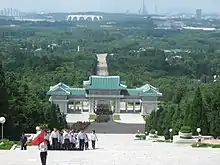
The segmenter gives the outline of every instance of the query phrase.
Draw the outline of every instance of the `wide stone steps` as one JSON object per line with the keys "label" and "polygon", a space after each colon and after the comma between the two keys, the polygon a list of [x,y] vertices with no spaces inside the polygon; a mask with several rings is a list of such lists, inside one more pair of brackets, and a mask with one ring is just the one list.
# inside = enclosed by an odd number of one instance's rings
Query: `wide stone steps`
{"label": "wide stone steps", "polygon": [[138,132],[138,130],[142,133],[146,132],[144,131],[145,125],[143,124],[133,124],[117,123],[113,121],[109,121],[111,122],[103,123],[99,123],[93,122],[86,128],[85,132],[89,133],[93,131],[91,130],[95,130],[97,132],[95,133],[106,134],[134,134]]}

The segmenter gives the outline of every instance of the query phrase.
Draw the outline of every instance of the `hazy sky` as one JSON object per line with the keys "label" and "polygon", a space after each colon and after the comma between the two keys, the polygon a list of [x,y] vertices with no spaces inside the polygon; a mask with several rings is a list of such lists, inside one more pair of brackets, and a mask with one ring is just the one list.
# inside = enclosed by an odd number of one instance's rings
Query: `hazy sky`
{"label": "hazy sky", "polygon": [[[24,11],[44,11],[53,12],[57,11],[61,12],[68,11],[66,12],[90,11],[94,11],[117,12],[124,12],[128,10],[131,12],[137,12],[142,4],[142,0],[0,0],[1,8],[7,8],[12,7]],[[204,12],[216,12],[220,13],[220,8],[218,8],[220,5],[220,0],[145,0],[146,7],[149,12],[154,12],[155,5],[156,3],[159,12],[171,12],[169,11],[178,12],[186,11],[189,12],[194,12],[196,8],[202,8]]]}

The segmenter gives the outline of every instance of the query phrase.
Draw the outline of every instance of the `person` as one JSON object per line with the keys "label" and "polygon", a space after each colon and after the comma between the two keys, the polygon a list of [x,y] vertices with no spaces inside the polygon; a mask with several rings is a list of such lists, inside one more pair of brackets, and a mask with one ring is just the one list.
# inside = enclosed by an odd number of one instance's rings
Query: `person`
{"label": "person", "polygon": [[58,145],[58,143],[59,133],[55,127],[53,130],[54,131],[52,131],[50,136],[52,144],[52,150],[57,150],[58,148],[59,143]]}
{"label": "person", "polygon": [[74,132],[73,132],[71,133],[70,134],[70,149],[73,150],[75,149],[76,145],[76,139],[74,135]]}
{"label": "person", "polygon": [[78,134],[77,140],[78,138],[79,142],[79,150],[83,151],[84,150],[85,140],[85,134],[83,130],[81,130]]}
{"label": "person", "polygon": [[66,130],[64,130],[63,137],[63,149],[66,150],[70,150],[70,143],[71,137],[68,131]]}
{"label": "person", "polygon": [[92,148],[95,149],[95,144],[97,140],[98,142],[97,134],[96,136],[95,130],[93,130],[91,136]]}
{"label": "person", "polygon": [[87,133],[85,133],[85,149],[88,150],[89,146],[89,139]]}
{"label": "person", "polygon": [[38,146],[40,153],[40,157],[42,165],[46,165],[47,155],[48,155],[47,152],[48,149],[47,146],[46,136],[45,138],[46,133],[42,136],[44,136],[44,139]]}
{"label": "person", "polygon": [[27,144],[28,140],[26,136],[24,135],[26,134],[22,134],[21,139],[21,150],[27,150]]}

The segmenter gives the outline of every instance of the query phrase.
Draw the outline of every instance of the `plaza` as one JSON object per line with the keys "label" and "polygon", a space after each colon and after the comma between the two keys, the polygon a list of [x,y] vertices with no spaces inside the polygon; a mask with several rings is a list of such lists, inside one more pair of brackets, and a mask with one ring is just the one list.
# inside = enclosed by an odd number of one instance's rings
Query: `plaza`
{"label": "plaza", "polygon": [[[48,161],[48,165],[218,165],[220,161],[220,149],[216,149],[206,148],[205,149],[199,148],[195,149],[188,145],[182,145],[166,143],[155,143],[148,141],[144,141],[134,140],[134,135],[98,134],[98,139],[99,139],[96,150],[80,151],[49,151]],[[39,152],[35,146],[27,151],[13,150],[15,151],[0,151],[0,159],[2,165],[40,165]]]}

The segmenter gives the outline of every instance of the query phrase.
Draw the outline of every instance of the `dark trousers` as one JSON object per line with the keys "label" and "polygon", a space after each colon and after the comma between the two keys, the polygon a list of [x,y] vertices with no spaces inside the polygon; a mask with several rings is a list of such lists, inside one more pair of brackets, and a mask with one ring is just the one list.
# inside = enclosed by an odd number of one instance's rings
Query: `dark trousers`
{"label": "dark trousers", "polygon": [[48,152],[40,152],[40,156],[42,165],[46,165],[47,153]]}
{"label": "dark trousers", "polygon": [[64,150],[69,150],[70,148],[70,140],[68,139],[64,139]]}
{"label": "dark trousers", "polygon": [[89,146],[89,143],[87,142],[85,142],[85,149],[87,150]]}
{"label": "dark trousers", "polygon": [[70,143],[70,150],[74,150],[76,146],[76,144],[74,143]]}
{"label": "dark trousers", "polygon": [[52,138],[52,150],[57,150],[58,148],[58,138]]}
{"label": "dark trousers", "polygon": [[21,150],[27,150],[27,146],[24,142],[21,146]]}
{"label": "dark trousers", "polygon": [[80,139],[79,142],[79,148],[80,150],[84,150],[85,140],[84,139]]}
{"label": "dark trousers", "polygon": [[97,141],[93,140],[92,141],[92,148],[95,149],[95,142]]}

